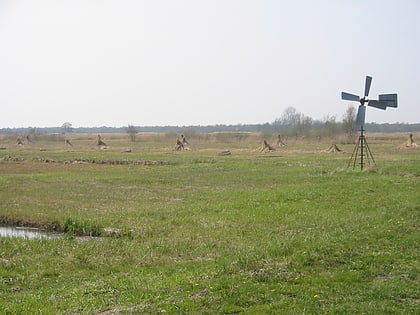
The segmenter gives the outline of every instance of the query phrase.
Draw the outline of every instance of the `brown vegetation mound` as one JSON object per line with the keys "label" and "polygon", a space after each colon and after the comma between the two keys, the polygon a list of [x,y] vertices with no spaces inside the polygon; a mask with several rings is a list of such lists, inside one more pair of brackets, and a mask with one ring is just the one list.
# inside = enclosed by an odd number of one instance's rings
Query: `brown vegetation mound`
{"label": "brown vegetation mound", "polygon": [[413,138],[413,134],[411,133],[410,132],[407,142],[404,142],[401,146],[400,144],[400,149],[407,148],[414,148],[419,146],[414,142]]}
{"label": "brown vegetation mound", "polygon": [[331,153],[345,153],[345,151],[341,150],[335,143],[333,144],[327,149],[322,152]]}

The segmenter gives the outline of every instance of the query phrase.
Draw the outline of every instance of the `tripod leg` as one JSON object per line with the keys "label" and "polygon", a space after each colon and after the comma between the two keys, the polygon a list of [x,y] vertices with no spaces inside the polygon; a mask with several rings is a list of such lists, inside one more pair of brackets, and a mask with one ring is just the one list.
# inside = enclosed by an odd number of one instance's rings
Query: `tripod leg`
{"label": "tripod leg", "polygon": [[365,150],[365,138],[362,134],[361,139],[361,157],[360,162],[361,170],[363,170],[364,166],[365,162],[364,164]]}
{"label": "tripod leg", "polygon": [[376,163],[370,149],[368,144],[366,140],[365,139],[366,149],[367,147],[366,153],[367,151],[368,162],[370,157],[371,161],[372,159],[373,165],[377,166],[376,165]]}
{"label": "tripod leg", "polygon": [[347,167],[348,169],[350,165],[353,160],[353,168],[354,170],[358,154],[359,148],[360,138],[359,136],[358,142],[356,144],[350,159]]}

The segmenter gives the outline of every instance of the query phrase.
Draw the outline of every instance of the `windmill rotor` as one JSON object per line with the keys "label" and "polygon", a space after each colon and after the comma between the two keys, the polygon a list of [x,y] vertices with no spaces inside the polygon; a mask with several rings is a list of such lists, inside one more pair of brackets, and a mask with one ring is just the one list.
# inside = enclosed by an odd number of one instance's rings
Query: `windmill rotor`
{"label": "windmill rotor", "polygon": [[341,92],[341,99],[349,101],[355,101],[360,103],[357,114],[356,119],[356,124],[362,127],[365,123],[365,118],[366,108],[365,104],[367,103],[367,106],[369,106],[383,110],[385,110],[389,107],[397,108],[398,103],[397,98],[397,94],[382,94],[378,96],[378,100],[369,100],[368,98],[372,81],[372,76],[366,76],[365,81],[364,96],[362,97],[351,93],[345,92]]}

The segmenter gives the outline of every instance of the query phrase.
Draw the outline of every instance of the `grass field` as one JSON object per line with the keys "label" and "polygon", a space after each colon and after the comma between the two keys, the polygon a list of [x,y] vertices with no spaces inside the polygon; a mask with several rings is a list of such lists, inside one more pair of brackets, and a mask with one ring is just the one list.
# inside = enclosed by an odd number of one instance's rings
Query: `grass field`
{"label": "grass field", "polygon": [[[3,138],[0,143],[0,203],[0,219],[3,224],[29,225],[66,232],[63,238],[29,240],[17,238],[0,238],[0,314],[356,314],[418,314],[420,307],[419,286],[420,148],[397,149],[405,137],[367,137],[377,165],[375,170],[361,172],[347,167],[354,145],[339,145],[346,153],[327,154],[322,152],[330,143],[290,141],[287,146],[270,153],[260,153],[255,150],[262,140],[256,136],[236,137],[232,139],[225,135],[191,138],[191,151],[173,151],[173,140],[170,136],[157,138],[145,135],[132,144],[125,136],[104,136],[109,148],[101,151],[94,145],[95,137],[72,135],[73,147],[66,147],[61,140],[42,139],[18,148],[13,139]],[[81,242],[75,235],[101,235]],[[232,152],[230,156],[218,156],[226,148]]]}

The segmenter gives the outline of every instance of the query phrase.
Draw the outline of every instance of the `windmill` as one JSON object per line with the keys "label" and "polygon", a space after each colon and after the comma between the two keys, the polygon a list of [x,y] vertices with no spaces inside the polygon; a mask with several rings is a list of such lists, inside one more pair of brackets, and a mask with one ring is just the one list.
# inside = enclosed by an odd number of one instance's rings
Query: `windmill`
{"label": "windmill", "polygon": [[341,92],[341,99],[351,101],[355,101],[360,103],[357,113],[356,120],[356,125],[360,127],[360,135],[357,143],[354,150],[351,158],[349,164],[354,160],[353,167],[354,169],[356,162],[360,149],[360,162],[361,169],[362,171],[365,163],[365,156],[369,165],[371,161],[375,164],[374,159],[364,135],[364,129],[366,110],[366,105],[377,108],[385,111],[387,107],[397,108],[398,103],[397,100],[397,94],[382,94],[378,96],[378,100],[369,100],[368,97],[371,85],[372,80],[372,76],[366,76],[364,93],[363,97],[349,93],[345,92]]}

